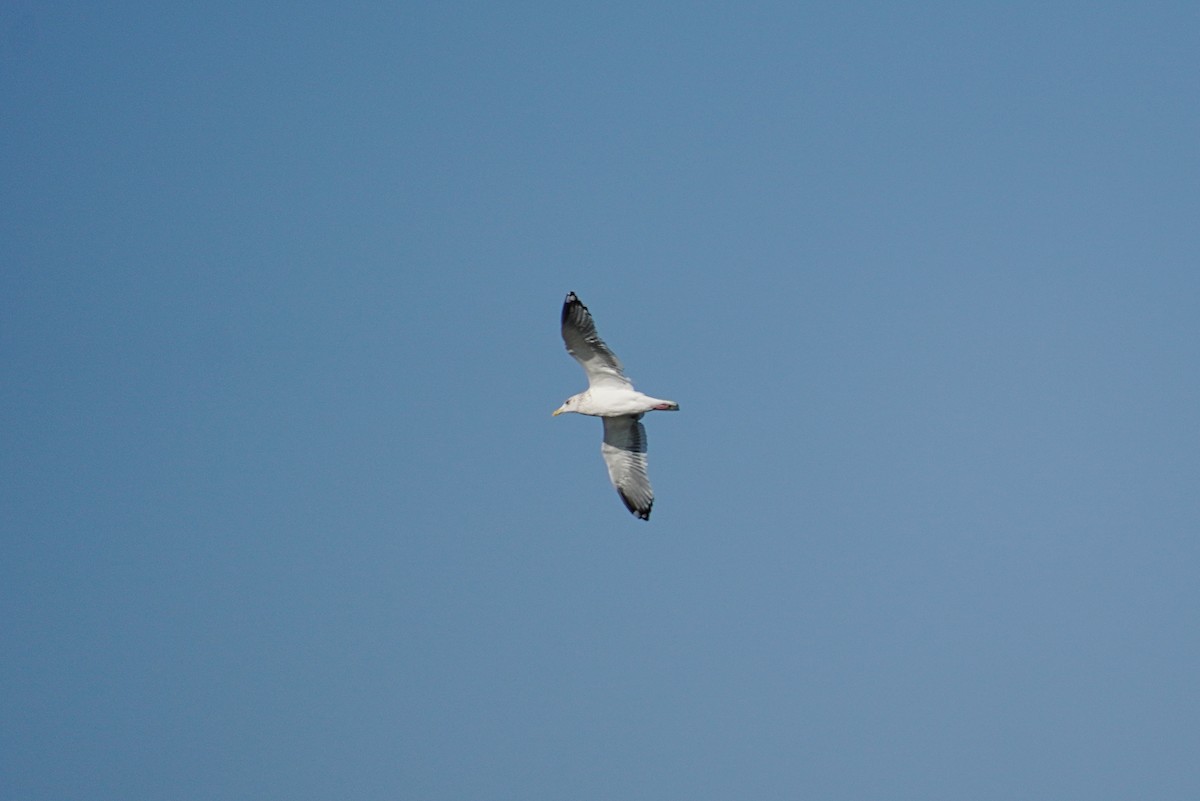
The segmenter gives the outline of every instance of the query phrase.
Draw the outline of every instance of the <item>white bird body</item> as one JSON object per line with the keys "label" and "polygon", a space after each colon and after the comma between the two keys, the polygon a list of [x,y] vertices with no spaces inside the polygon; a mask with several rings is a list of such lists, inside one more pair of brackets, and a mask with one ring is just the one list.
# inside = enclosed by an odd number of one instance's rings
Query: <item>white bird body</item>
{"label": "white bird body", "polygon": [[577,394],[568,399],[556,413],[574,412],[597,417],[616,417],[630,415],[640,415],[653,410],[678,410],[678,404],[672,401],[654,398],[637,391],[632,388],[601,386]]}
{"label": "white bird body", "polygon": [[574,293],[570,292],[565,299],[562,314],[562,335],[568,351],[583,367],[589,379],[589,388],[567,399],[553,414],[578,413],[603,418],[604,438],[601,448],[611,481],[628,509],[640,519],[648,521],[654,498],[646,470],[646,434],[640,418],[648,411],[678,411],[677,402],[652,397],[637,391],[624,373],[621,363],[597,334],[590,313]]}

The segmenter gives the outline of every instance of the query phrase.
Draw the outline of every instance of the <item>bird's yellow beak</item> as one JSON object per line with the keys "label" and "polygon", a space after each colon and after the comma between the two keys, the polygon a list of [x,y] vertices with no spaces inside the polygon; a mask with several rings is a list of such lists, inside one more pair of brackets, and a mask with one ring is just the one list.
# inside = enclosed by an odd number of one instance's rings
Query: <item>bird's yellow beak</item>
{"label": "bird's yellow beak", "polygon": [[557,416],[563,412],[564,411],[560,408],[552,412],[552,416]]}

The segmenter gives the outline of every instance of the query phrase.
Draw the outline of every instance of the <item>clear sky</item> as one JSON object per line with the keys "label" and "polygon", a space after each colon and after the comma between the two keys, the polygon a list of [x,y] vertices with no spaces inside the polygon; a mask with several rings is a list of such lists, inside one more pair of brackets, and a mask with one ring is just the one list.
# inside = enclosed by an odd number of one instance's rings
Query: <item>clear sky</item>
{"label": "clear sky", "polygon": [[[1200,797],[1200,20],[1195,2],[831,3],[64,3],[11,0],[0,14],[0,794],[14,801],[303,799],[831,799],[1189,801]],[[549,413],[585,383],[558,336],[559,309],[567,290],[580,294],[640,389],[683,406],[647,419],[656,506],[649,524],[633,519],[606,480],[597,420]]]}

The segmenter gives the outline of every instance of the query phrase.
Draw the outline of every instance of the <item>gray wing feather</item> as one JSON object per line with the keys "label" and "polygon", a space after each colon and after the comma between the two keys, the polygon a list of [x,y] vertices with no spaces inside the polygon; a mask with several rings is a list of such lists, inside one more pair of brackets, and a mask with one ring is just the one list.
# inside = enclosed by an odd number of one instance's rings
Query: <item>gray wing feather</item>
{"label": "gray wing feather", "polygon": [[611,481],[630,512],[642,520],[649,520],[654,497],[647,473],[647,440],[644,427],[640,421],[641,415],[634,416],[603,417],[604,438],[601,448]]}
{"label": "gray wing feather", "polygon": [[565,299],[562,312],[562,334],[567,350],[583,367],[589,379],[589,386],[600,384],[615,384],[630,387],[630,381],[625,377],[621,362],[597,334],[594,322],[587,308],[574,293],[570,292]]}

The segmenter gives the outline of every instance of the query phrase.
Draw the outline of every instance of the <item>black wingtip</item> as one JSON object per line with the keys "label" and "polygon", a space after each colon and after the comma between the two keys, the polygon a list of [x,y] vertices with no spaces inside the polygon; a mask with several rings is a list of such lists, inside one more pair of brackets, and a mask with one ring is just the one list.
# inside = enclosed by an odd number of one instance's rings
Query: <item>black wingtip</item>
{"label": "black wingtip", "polygon": [[580,300],[574,292],[568,292],[563,304],[562,315],[562,322],[566,323],[569,318],[575,313],[576,309],[580,309],[583,313],[587,314],[587,308]]}
{"label": "black wingtip", "polygon": [[644,508],[638,506],[629,498],[624,494],[618,491],[619,496],[629,511],[636,517],[644,521],[648,521],[653,507],[653,498]]}

